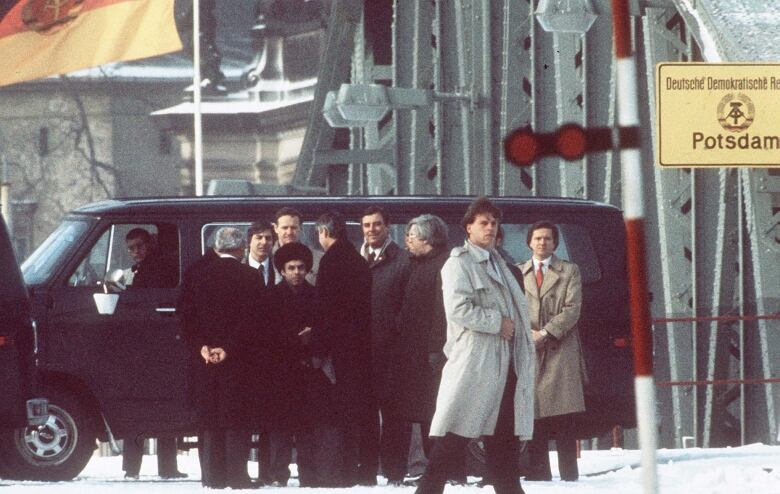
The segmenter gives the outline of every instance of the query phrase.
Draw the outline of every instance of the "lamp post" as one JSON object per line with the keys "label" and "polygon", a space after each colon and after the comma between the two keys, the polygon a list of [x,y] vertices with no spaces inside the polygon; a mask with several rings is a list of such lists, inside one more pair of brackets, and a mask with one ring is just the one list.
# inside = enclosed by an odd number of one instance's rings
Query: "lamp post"
{"label": "lamp post", "polygon": [[585,34],[590,28],[596,19],[596,15],[592,6],[589,0],[541,0],[535,14],[537,19],[544,30],[550,32]]}

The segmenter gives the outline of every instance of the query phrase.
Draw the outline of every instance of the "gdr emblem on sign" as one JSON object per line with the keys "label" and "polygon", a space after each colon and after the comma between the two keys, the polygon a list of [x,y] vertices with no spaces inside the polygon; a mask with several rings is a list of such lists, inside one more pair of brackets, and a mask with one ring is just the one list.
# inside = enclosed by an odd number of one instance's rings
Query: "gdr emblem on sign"
{"label": "gdr emblem on sign", "polygon": [[726,130],[737,133],[746,130],[753,122],[755,114],[755,108],[753,103],[749,97],[741,93],[729,93],[720,100],[717,109],[718,120],[721,126]]}

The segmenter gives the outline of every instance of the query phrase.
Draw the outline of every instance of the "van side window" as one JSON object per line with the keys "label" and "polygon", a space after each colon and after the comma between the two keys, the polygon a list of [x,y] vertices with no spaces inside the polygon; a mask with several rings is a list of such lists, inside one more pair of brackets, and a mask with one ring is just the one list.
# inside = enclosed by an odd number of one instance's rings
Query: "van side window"
{"label": "van side window", "polygon": [[180,261],[179,234],[177,227],[171,224],[114,224],[103,233],[76,269],[68,279],[68,286],[100,286],[106,278],[119,279],[121,283],[130,288],[172,288],[178,286]]}

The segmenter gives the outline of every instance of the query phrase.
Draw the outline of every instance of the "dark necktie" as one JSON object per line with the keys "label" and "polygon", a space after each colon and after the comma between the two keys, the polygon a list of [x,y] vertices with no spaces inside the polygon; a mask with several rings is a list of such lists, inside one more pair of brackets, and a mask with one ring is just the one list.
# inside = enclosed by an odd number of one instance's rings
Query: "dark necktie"
{"label": "dark necktie", "polygon": [[259,272],[261,281],[261,283],[264,287],[266,285],[265,276],[265,268],[264,264],[260,263],[257,269],[258,269]]}
{"label": "dark necktie", "polygon": [[368,255],[368,263],[371,264],[375,261],[376,255],[374,251],[370,251]]}

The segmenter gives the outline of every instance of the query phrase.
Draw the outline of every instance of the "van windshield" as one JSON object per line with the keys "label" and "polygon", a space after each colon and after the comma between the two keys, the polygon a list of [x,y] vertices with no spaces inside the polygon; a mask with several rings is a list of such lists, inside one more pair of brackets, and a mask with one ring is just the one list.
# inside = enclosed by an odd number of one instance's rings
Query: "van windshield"
{"label": "van windshield", "polygon": [[89,228],[89,223],[85,220],[66,220],[24,261],[21,267],[24,280],[27,285],[39,285],[48,281],[57,268],[61,266],[72,252],[81,242],[82,238]]}

